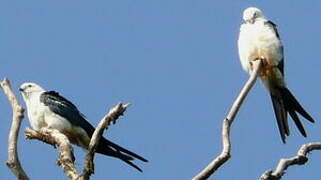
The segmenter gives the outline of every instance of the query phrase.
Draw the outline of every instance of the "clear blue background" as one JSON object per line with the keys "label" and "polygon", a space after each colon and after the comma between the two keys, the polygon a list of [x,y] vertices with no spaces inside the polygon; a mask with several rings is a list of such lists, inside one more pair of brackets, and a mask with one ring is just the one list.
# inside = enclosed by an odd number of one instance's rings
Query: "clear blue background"
{"label": "clear blue background", "polygon": [[[221,1],[205,0],[201,1],[191,0],[114,0],[110,1],[58,0],[53,1],[45,0],[1,0],[0,5],[0,78],[9,77],[22,104],[22,99],[17,89],[25,81],[37,82],[48,90],[56,90],[75,103],[95,126],[107,111],[119,101],[129,102],[134,104],[117,123],[109,128],[105,136],[123,146],[149,159],[150,163],[136,163],[145,170],[143,174],[116,159],[100,155],[96,155],[96,171],[92,179],[154,180],[169,179],[189,179],[201,170],[209,161],[221,152],[221,123],[248,76],[242,69],[239,62],[236,44],[243,10],[247,7],[254,6],[261,8],[265,15],[277,24],[285,47],[285,69],[288,86],[311,115],[318,121],[313,125],[303,119],[308,135],[307,139],[301,137],[291,120],[291,134],[286,145],[282,144],[277,127],[269,96],[259,81],[253,88],[240,111],[232,127],[232,158],[214,175],[213,179],[233,180],[238,179],[256,179],[266,170],[275,167],[279,158],[293,156],[301,144],[312,141],[320,141],[321,93],[320,81],[321,53],[320,47],[321,37],[321,1],[243,1],[227,0]],[[39,141],[25,141],[23,130],[30,125],[26,118],[23,122],[19,142],[19,152],[22,165],[32,179],[66,179],[61,168],[55,165],[57,157],[56,149]],[[0,116],[1,120],[0,133],[0,178],[7,180],[16,179],[5,165],[7,157],[7,137],[11,121],[11,109],[5,96],[1,93],[0,98]],[[308,156],[312,158],[305,166],[290,167],[283,179],[299,180],[304,179],[313,180],[320,176],[320,152],[315,152]],[[85,152],[76,147],[77,167],[81,170]]]}

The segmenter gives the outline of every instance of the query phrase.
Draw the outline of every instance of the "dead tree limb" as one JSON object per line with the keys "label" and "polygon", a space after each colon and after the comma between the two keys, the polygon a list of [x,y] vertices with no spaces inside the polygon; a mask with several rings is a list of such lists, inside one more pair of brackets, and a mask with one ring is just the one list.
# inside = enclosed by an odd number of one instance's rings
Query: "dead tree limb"
{"label": "dead tree limb", "polygon": [[104,130],[108,128],[108,127],[111,123],[115,124],[117,119],[121,116],[123,115],[127,108],[130,104],[128,104],[118,103],[116,106],[109,110],[108,114],[104,116],[96,128],[91,139],[85,161],[84,166],[83,172],[80,179],[83,180],[88,180],[90,176],[90,175],[94,173],[94,164],[93,159],[94,161],[94,155],[99,141],[103,134]]}
{"label": "dead tree limb", "polygon": [[208,178],[219,168],[231,157],[231,149],[230,132],[230,128],[232,124],[235,117],[248,93],[256,81],[258,75],[260,71],[262,62],[261,60],[255,60],[257,61],[253,61],[253,70],[251,74],[251,75],[238,96],[234,102],[228,114],[224,120],[223,119],[222,134],[222,140],[223,148],[221,154],[214,159],[198,174],[192,179],[194,180],[204,180]]}
{"label": "dead tree limb", "polygon": [[303,144],[299,150],[296,156],[290,158],[286,158],[280,159],[280,160],[275,170],[270,170],[266,171],[261,175],[260,180],[280,180],[285,173],[288,167],[295,165],[301,165],[305,164],[308,160],[307,154],[312,151],[315,150],[321,150],[321,142],[310,142],[312,143]]}
{"label": "dead tree limb", "polygon": [[8,159],[6,164],[11,170],[16,177],[20,180],[29,180],[29,178],[23,169],[20,163],[17,150],[17,146],[18,136],[20,128],[21,122],[23,120],[24,116],[24,108],[19,104],[15,95],[11,87],[9,80],[6,77],[0,84],[12,107],[13,114],[12,118],[12,122],[9,134],[8,141]]}
{"label": "dead tree limb", "polygon": [[73,149],[68,138],[63,134],[57,130],[53,129],[45,128],[43,128],[38,131],[37,131],[27,128],[25,131],[26,138],[29,139],[37,139],[47,143],[55,146],[56,145],[60,148],[59,154],[59,158],[57,163],[58,165],[63,167],[64,172],[68,178],[72,180],[77,180],[75,179],[79,178],[79,174],[76,169],[74,165],[74,160],[75,160],[73,152]]}

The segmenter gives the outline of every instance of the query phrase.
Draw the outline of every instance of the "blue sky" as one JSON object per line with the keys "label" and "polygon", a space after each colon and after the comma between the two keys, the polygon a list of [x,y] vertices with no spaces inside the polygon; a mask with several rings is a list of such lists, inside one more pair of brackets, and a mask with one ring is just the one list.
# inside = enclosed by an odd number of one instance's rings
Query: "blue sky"
{"label": "blue sky", "polygon": [[[236,43],[243,10],[247,7],[254,6],[261,8],[265,15],[277,24],[285,49],[285,72],[288,86],[306,109],[318,121],[313,125],[303,119],[308,135],[307,139],[301,137],[291,120],[291,134],[286,145],[282,144],[277,127],[269,96],[259,80],[250,93],[239,113],[232,127],[232,158],[213,176],[217,179],[256,179],[267,169],[274,168],[280,158],[294,155],[301,144],[312,141],[321,141],[320,129],[321,105],[320,95],[321,87],[319,82],[321,62],[320,40],[321,22],[321,1],[240,1],[226,0],[222,1],[170,0],[155,1],[151,0],[95,1],[72,0],[68,1],[30,0],[32,1],[4,0],[0,2],[0,59],[1,65],[0,78],[9,77],[16,92],[21,83],[28,81],[37,82],[48,90],[56,90],[75,103],[94,125],[98,123],[107,110],[120,101],[129,102],[133,104],[123,117],[104,134],[109,139],[149,159],[149,163],[136,163],[145,170],[142,174],[118,160],[100,155],[96,156],[96,171],[92,179],[156,179],[190,179],[213,158],[221,151],[220,133],[222,121],[248,76],[242,69],[239,62]],[[55,165],[58,153],[50,146],[38,141],[28,141],[24,139],[24,133],[20,133],[19,152],[23,167],[32,179],[65,179],[62,169]],[[0,95],[0,115],[2,122],[0,128],[0,169],[1,179],[15,179],[5,164],[7,156],[7,137],[11,121],[11,110],[5,96]],[[306,179],[315,179],[320,176],[320,152],[315,152],[309,156],[313,159],[304,166],[290,168],[284,178],[293,180]],[[77,158],[76,165],[81,169],[85,152],[79,148],[75,148]],[[26,117],[22,125],[22,132],[29,124]],[[21,104],[22,97],[18,93]]]}

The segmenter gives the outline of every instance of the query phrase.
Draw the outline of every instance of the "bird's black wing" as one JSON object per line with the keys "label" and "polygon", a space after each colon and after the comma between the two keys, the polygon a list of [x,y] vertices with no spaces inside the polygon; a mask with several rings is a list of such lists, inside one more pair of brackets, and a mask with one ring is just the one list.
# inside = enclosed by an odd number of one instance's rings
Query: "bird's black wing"
{"label": "bird's black wing", "polygon": [[74,104],[65,98],[61,96],[57,92],[53,91],[48,91],[43,93],[42,93],[40,97],[40,101],[45,105],[48,106],[51,111],[63,117],[67,120],[73,125],[81,127],[85,130],[87,134],[91,137],[95,129],[84,117],[84,115],[82,115]]}
{"label": "bird's black wing", "polygon": [[[284,78],[284,56],[279,63],[277,67],[279,69],[283,76]],[[282,55],[283,53],[283,45],[282,47]]]}
{"label": "bird's black wing", "polygon": [[[72,124],[79,127],[83,128],[90,137],[91,137],[95,129],[84,117],[84,115],[82,115],[74,104],[54,91],[48,91],[41,94],[40,99],[41,102],[48,106],[51,111],[65,118]],[[139,167],[131,162],[135,158],[139,159],[147,163],[147,160],[140,156],[106,139],[102,137],[99,142],[98,147],[96,151],[99,153],[107,155],[116,157],[122,160],[133,167],[140,171],[143,171]]]}

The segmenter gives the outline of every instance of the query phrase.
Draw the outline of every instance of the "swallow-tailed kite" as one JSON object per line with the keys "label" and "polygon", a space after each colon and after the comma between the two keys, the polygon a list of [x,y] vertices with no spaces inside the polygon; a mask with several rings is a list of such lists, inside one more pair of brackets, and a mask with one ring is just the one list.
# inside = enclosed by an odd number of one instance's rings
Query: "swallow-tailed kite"
{"label": "swallow-tailed kite", "polygon": [[248,7],[243,14],[244,24],[241,25],[238,43],[239,56],[243,69],[249,73],[253,70],[250,62],[259,59],[263,59],[263,66],[260,73],[260,78],[264,85],[266,87],[270,94],[281,137],[283,142],[286,143],[286,138],[290,133],[287,118],[288,113],[292,118],[297,127],[303,136],[306,137],[306,133],[302,124],[299,119],[298,114],[302,115],[306,119],[311,122],[315,120],[306,112],[289,90],[284,79],[284,63],[283,46],[281,42],[279,33],[278,33],[276,24],[265,18],[265,17],[260,9],[253,7]]}
{"label": "swallow-tailed kite", "polygon": [[[35,131],[45,127],[55,129],[66,135],[71,142],[85,149],[87,149],[92,135],[95,129],[85,118],[80,112],[75,105],[54,91],[46,91],[40,86],[34,83],[24,83],[19,87],[27,107],[28,116],[31,126]],[[115,157],[120,159],[138,170],[143,171],[131,161],[136,158],[147,163],[147,160],[140,156],[130,151],[125,149],[103,137],[102,137],[99,142],[96,152],[109,156]]]}

